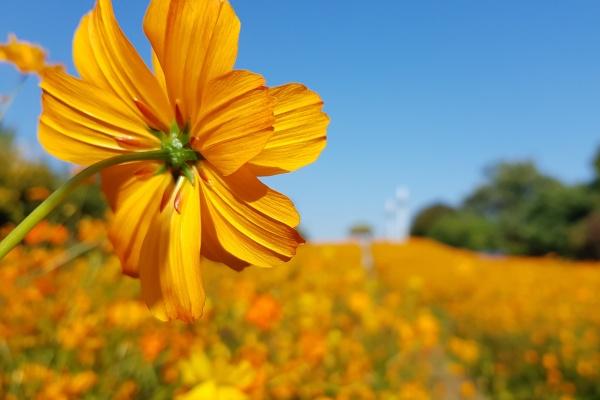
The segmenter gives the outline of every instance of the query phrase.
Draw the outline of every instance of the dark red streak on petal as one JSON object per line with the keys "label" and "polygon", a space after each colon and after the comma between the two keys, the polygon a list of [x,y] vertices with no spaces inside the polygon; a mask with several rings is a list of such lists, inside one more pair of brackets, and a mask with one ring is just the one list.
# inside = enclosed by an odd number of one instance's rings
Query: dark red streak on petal
{"label": "dark red streak on petal", "polygon": [[175,103],[175,108],[176,120],[178,125],[180,129],[184,129],[185,125],[185,120],[181,111],[180,103],[181,105],[181,103],[179,99],[177,99]]}
{"label": "dark red streak on petal", "polygon": [[164,192],[161,200],[160,207],[160,212],[162,213],[168,203],[172,193],[172,189],[171,188],[167,188]]}
{"label": "dark red streak on petal", "polygon": [[118,145],[125,149],[142,149],[148,147],[146,143],[139,139],[134,137],[128,136],[119,136],[121,137],[116,137],[114,140],[116,141]]}
{"label": "dark red streak on petal", "polygon": [[168,131],[168,128],[164,126],[156,116],[144,102],[134,97],[133,101],[140,112],[144,117],[149,124],[152,129],[165,132]]}
{"label": "dark red streak on petal", "polygon": [[175,197],[174,203],[174,207],[178,214],[181,214],[182,200],[182,187],[180,187]]}

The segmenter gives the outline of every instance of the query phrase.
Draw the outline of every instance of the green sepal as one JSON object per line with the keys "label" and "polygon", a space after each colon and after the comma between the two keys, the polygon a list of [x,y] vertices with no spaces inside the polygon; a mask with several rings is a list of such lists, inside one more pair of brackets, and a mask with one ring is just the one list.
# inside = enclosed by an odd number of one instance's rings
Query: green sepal
{"label": "green sepal", "polygon": [[157,168],[153,175],[154,176],[162,175],[163,174],[168,172],[168,168],[166,164],[162,164],[161,166]]}
{"label": "green sepal", "polygon": [[163,139],[164,134],[162,131],[151,128],[149,128],[148,131],[154,136],[162,141]]}
{"label": "green sepal", "polygon": [[193,186],[195,186],[195,175],[192,170],[192,167],[188,166],[190,165],[185,164],[181,169],[182,173],[188,180],[192,185]]}

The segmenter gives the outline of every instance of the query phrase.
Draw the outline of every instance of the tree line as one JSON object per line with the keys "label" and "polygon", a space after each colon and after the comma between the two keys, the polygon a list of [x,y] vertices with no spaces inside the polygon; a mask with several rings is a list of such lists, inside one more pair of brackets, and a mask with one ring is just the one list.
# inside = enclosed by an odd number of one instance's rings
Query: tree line
{"label": "tree line", "polygon": [[569,185],[541,172],[533,162],[500,162],[485,170],[485,182],[470,193],[459,205],[454,207],[443,203],[432,204],[419,212],[413,221],[411,235],[429,237],[450,245],[490,253],[537,256],[551,254],[578,259],[600,259],[600,149],[593,162],[594,176],[590,182]]}

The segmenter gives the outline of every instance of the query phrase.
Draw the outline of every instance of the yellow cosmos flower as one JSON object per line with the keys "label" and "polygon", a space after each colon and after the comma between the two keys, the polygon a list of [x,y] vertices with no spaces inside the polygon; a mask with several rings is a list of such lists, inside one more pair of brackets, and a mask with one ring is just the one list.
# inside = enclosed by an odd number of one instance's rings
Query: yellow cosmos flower
{"label": "yellow cosmos flower", "polygon": [[93,10],[83,18],[74,38],[74,61],[81,78],[73,77],[58,69],[47,70],[42,74],[43,110],[39,125],[39,138],[44,147],[58,158],[81,165],[88,165],[116,156],[135,152],[163,150],[169,154],[167,161],[134,162],[109,168],[103,172],[103,188],[114,213],[110,236],[126,274],[140,278],[144,299],[157,318],[191,321],[201,316],[204,300],[201,272],[201,256],[239,270],[249,265],[269,266],[290,259],[303,240],[295,229],[299,223],[299,215],[288,198],[264,185],[257,177],[293,171],[314,161],[325,146],[328,118],[322,111],[322,102],[318,95],[298,83],[267,89],[263,76],[248,71],[234,70],[240,24],[230,4],[223,0],[152,0],[145,16],[144,29],[153,49],[153,73],[144,63],[118,25],[110,0],[99,0]]}
{"label": "yellow cosmos flower", "polygon": [[9,34],[8,41],[4,44],[0,44],[0,62],[11,62],[21,73],[40,73],[47,67],[46,60],[46,52],[42,47],[28,42],[18,40],[14,34]]}

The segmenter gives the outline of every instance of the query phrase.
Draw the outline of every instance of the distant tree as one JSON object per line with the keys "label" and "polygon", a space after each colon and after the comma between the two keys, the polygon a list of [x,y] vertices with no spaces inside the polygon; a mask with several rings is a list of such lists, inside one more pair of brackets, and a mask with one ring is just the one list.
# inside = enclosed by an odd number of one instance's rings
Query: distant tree
{"label": "distant tree", "polygon": [[571,228],[587,216],[593,208],[593,200],[588,190],[583,187],[570,187],[553,178],[542,174],[532,162],[519,162],[517,163],[501,163],[487,170],[487,182],[465,200],[463,209],[484,217],[496,223],[499,236],[496,240],[497,249],[503,253],[538,255],[556,253],[568,256],[574,255],[575,251],[571,248],[569,239]]}
{"label": "distant tree", "polygon": [[593,189],[600,191],[600,147],[599,147],[594,158],[593,163],[593,167],[595,175],[592,184]]}
{"label": "distant tree", "polygon": [[495,223],[484,217],[468,212],[463,211],[446,214],[436,221],[431,228],[428,236],[442,242],[453,246],[466,248],[479,251],[496,251],[499,247],[499,232]]}
{"label": "distant tree", "polygon": [[559,181],[541,174],[532,162],[519,162],[515,163],[501,162],[486,169],[485,174],[487,182],[478,188],[464,200],[463,208],[489,218],[498,218],[520,206],[524,203],[534,198],[540,190],[550,186],[560,185]]}
{"label": "distant tree", "polygon": [[372,237],[374,233],[373,229],[371,225],[367,223],[356,223],[358,224],[354,224],[349,230],[350,237],[354,237],[362,239],[367,239]]}
{"label": "distant tree", "polygon": [[583,258],[596,259],[600,259],[600,211],[599,211],[589,216],[586,220],[585,227],[585,237],[583,251],[581,255]]}
{"label": "distant tree", "polygon": [[437,221],[443,217],[457,212],[454,208],[448,205],[441,203],[436,203],[423,209],[416,215],[411,225],[410,234],[413,236],[429,236],[432,228]]}
{"label": "distant tree", "polygon": [[514,229],[503,226],[505,235],[513,239],[513,248],[509,246],[506,250],[513,253],[523,253],[533,255],[541,255],[549,253],[555,253],[567,256],[576,256],[577,250],[571,246],[570,236],[573,227],[585,220],[594,208],[593,198],[588,190],[582,186],[573,186],[553,185],[539,190],[532,199],[524,203],[511,214],[510,221]]}
{"label": "distant tree", "polygon": [[540,255],[553,253],[568,257],[600,258],[598,236],[600,209],[600,190],[593,190],[600,184],[600,152],[594,162],[597,176],[593,184],[579,185],[565,185],[558,180],[541,173],[532,162],[500,163],[485,170],[486,181],[467,196],[461,206],[453,210],[444,205],[437,205],[424,209],[416,218],[412,228],[413,233],[427,236],[451,245],[477,250],[487,250],[510,254]]}

